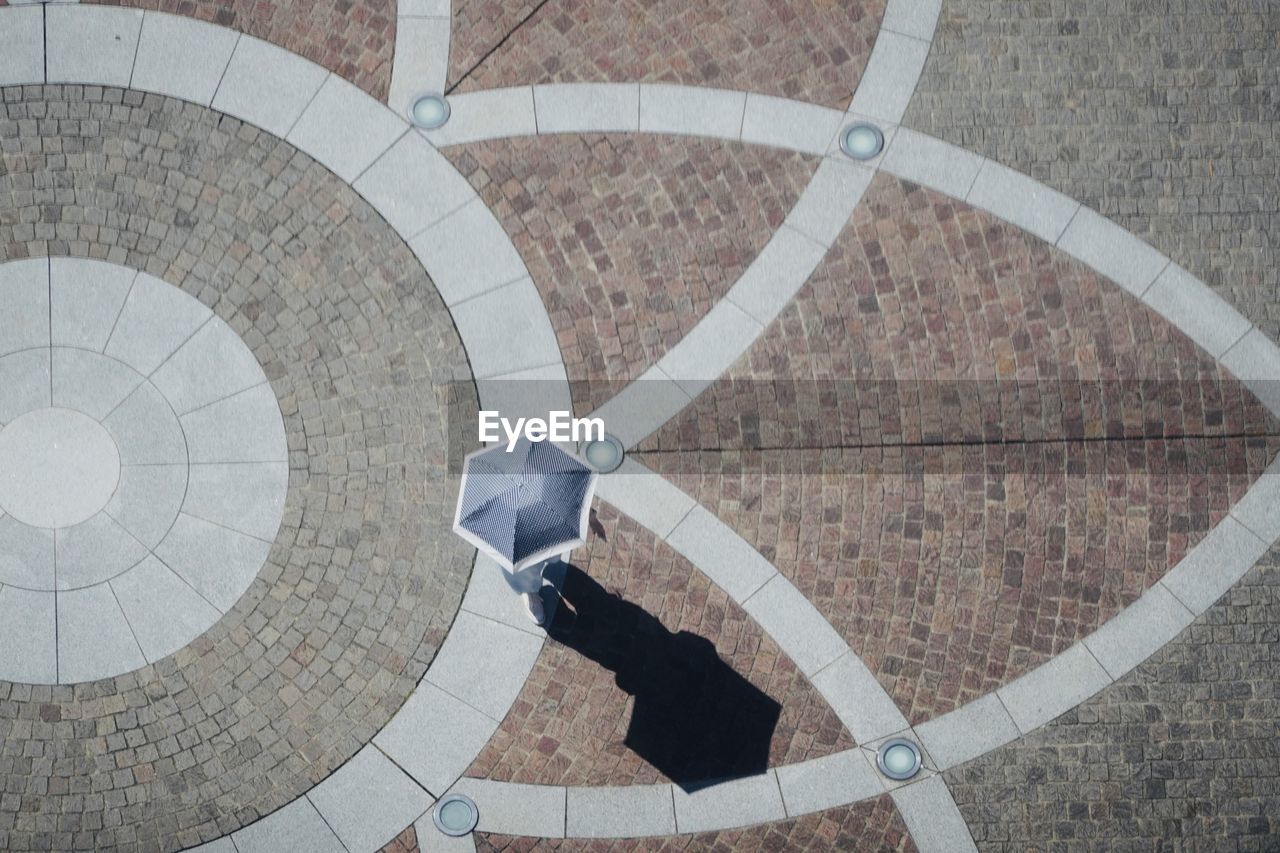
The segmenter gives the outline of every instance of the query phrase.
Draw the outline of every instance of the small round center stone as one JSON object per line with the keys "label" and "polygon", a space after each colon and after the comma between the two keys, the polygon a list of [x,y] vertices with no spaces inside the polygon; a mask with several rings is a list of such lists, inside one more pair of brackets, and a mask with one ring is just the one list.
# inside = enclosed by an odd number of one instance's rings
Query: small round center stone
{"label": "small round center stone", "polygon": [[48,528],[67,527],[87,520],[105,507],[116,490],[120,473],[119,452],[109,433],[95,420],[77,411],[60,408],[43,408],[21,415],[0,429],[0,509],[27,525]]}

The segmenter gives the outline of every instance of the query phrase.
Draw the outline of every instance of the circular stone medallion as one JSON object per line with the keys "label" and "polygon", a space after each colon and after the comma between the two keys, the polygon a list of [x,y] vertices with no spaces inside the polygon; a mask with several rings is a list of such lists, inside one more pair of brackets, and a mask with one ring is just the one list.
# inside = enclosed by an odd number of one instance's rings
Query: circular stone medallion
{"label": "circular stone medallion", "polygon": [[281,522],[288,477],[283,423],[276,399],[253,353],[227,324],[192,296],[146,273],[97,261],[56,258],[0,263],[0,360],[0,679],[32,683],[76,683],[123,674],[172,654],[203,633],[234,605],[261,570]]}
{"label": "circular stone medallion", "polygon": [[70,526],[88,519],[106,507],[119,482],[120,468],[119,452],[106,429],[94,419],[76,410],[50,407],[32,411],[20,416],[0,430],[0,509],[27,525],[50,528]]}

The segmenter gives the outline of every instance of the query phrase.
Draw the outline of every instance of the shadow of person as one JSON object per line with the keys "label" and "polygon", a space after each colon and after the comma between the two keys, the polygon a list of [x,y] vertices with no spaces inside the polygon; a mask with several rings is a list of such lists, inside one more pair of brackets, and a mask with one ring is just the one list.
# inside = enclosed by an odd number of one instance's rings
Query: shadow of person
{"label": "shadow of person", "polygon": [[549,637],[615,673],[616,686],[636,698],[624,745],[688,792],[732,778],[758,774],[767,771],[770,744],[782,707],[723,661],[710,640],[686,631],[672,633],[644,609],[609,592],[579,568],[568,565],[559,584],[560,602],[548,631]]}

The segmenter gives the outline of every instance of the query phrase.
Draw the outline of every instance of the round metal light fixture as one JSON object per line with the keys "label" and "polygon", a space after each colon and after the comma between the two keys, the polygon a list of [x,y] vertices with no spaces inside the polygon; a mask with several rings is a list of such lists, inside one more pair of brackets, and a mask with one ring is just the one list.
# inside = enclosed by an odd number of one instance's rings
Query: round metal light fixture
{"label": "round metal light fixture", "polygon": [[435,93],[425,93],[414,99],[409,111],[411,120],[417,127],[429,130],[439,128],[447,122],[450,116],[450,108],[448,103],[442,95]]}
{"label": "round metal light fixture", "polygon": [[876,761],[878,767],[883,774],[891,779],[900,781],[912,778],[918,773],[922,765],[922,758],[918,747],[911,741],[904,738],[893,738],[882,744],[877,752]]}
{"label": "round metal light fixture", "polygon": [[478,822],[479,813],[474,801],[462,794],[450,794],[439,800],[432,812],[433,821],[438,830],[447,836],[458,837],[465,836],[474,830]]}
{"label": "round metal light fixture", "polygon": [[842,131],[840,137],[840,146],[842,151],[851,158],[858,160],[869,160],[877,156],[882,152],[884,145],[884,136],[880,129],[872,124],[864,123],[856,123],[849,126]]}
{"label": "round metal light fixture", "polygon": [[585,442],[580,449],[580,453],[590,466],[601,473],[610,473],[618,468],[623,462],[625,454],[625,448],[620,440],[606,432],[603,439]]}

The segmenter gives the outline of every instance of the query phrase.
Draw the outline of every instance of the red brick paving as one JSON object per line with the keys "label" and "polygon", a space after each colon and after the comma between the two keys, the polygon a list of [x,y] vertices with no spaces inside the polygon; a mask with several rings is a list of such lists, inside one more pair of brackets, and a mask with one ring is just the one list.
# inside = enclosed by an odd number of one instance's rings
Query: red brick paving
{"label": "red brick paving", "polygon": [[93,3],[133,7],[178,14],[236,29],[295,52],[345,78],[381,101],[387,98],[395,42],[396,0],[234,0],[84,0]]}
{"label": "red brick paving", "polygon": [[[675,836],[629,839],[543,839],[476,833],[474,837],[478,853],[494,851],[537,851],[556,850],[577,853],[607,853],[629,851],[660,853],[667,851],[736,851],[857,851],[861,853],[914,853],[917,849],[888,794],[876,799],[784,821],[740,829]],[[379,853],[419,853],[415,828],[411,826]]]}
{"label": "red brick paving", "polygon": [[[847,108],[871,50],[884,10],[884,0],[744,0],[720,3],[679,0],[550,0],[458,86],[463,91],[545,82],[666,82],[754,91],[809,101],[841,109]],[[507,3],[496,0],[455,0],[452,30],[450,86],[505,38],[538,3],[529,0]]]}
{"label": "red brick paving", "polygon": [[446,156],[467,176],[502,223],[524,259],[548,309],[574,389],[575,407],[584,411],[603,401],[657,360],[693,326],[735,282],[785,218],[817,166],[816,158],[754,146],[671,136],[584,135],[539,137],[496,141],[445,149]]}
{"label": "red brick paving", "polygon": [[887,793],[876,799],[784,821],[740,829],[675,836],[638,839],[602,840],[517,838],[479,832],[475,837],[477,852],[506,851],[525,853],[554,850],[577,853],[621,853],[625,851],[644,851],[648,853],[666,853],[670,851],[714,851],[718,853],[762,853],[766,851],[857,851],[861,853],[914,853],[917,849]]}
{"label": "red brick paving", "polygon": [[[1278,450],[1276,424],[1240,385],[1166,322],[1118,289],[1036,240],[967,206],[882,174],[837,244],[796,300],[724,379],[648,446],[685,451],[640,456],[688,490],[770,558],[824,614],[877,674],[914,724],[995,689],[1078,640],[1137,597],[1216,524]],[[1139,386],[1109,383],[1095,399],[1064,403],[1064,396],[1098,388],[1080,380],[1116,380],[1131,376],[1167,380],[1157,401],[1128,397]],[[944,400],[942,390],[988,395],[1009,387],[1021,379],[1007,407]],[[833,383],[832,379],[896,377],[904,380],[891,395],[883,383]],[[902,447],[939,441],[980,442],[969,446]],[[1267,432],[1271,438],[1225,438]],[[1124,441],[1079,441],[1102,436]]]}
{"label": "red brick paving", "polygon": [[[831,710],[795,666],[742,610],[663,542],[606,504],[599,504],[599,519],[606,530],[607,542],[597,537],[571,561],[607,590],[655,615],[667,632],[689,631],[710,641],[723,661],[782,706],[781,716],[767,746],[769,766],[815,758],[853,746],[853,742]],[[534,784],[613,785],[654,783],[670,779],[623,744],[637,703],[616,683],[614,672],[554,640],[549,640],[505,721],[465,775]],[[618,619],[615,636],[606,637],[604,654],[654,656],[653,630]],[[728,737],[734,733],[741,710],[728,704],[714,689],[688,699],[704,719],[716,719]],[[706,755],[670,756],[683,782],[694,779]],[[637,681],[619,672],[618,681]]]}

